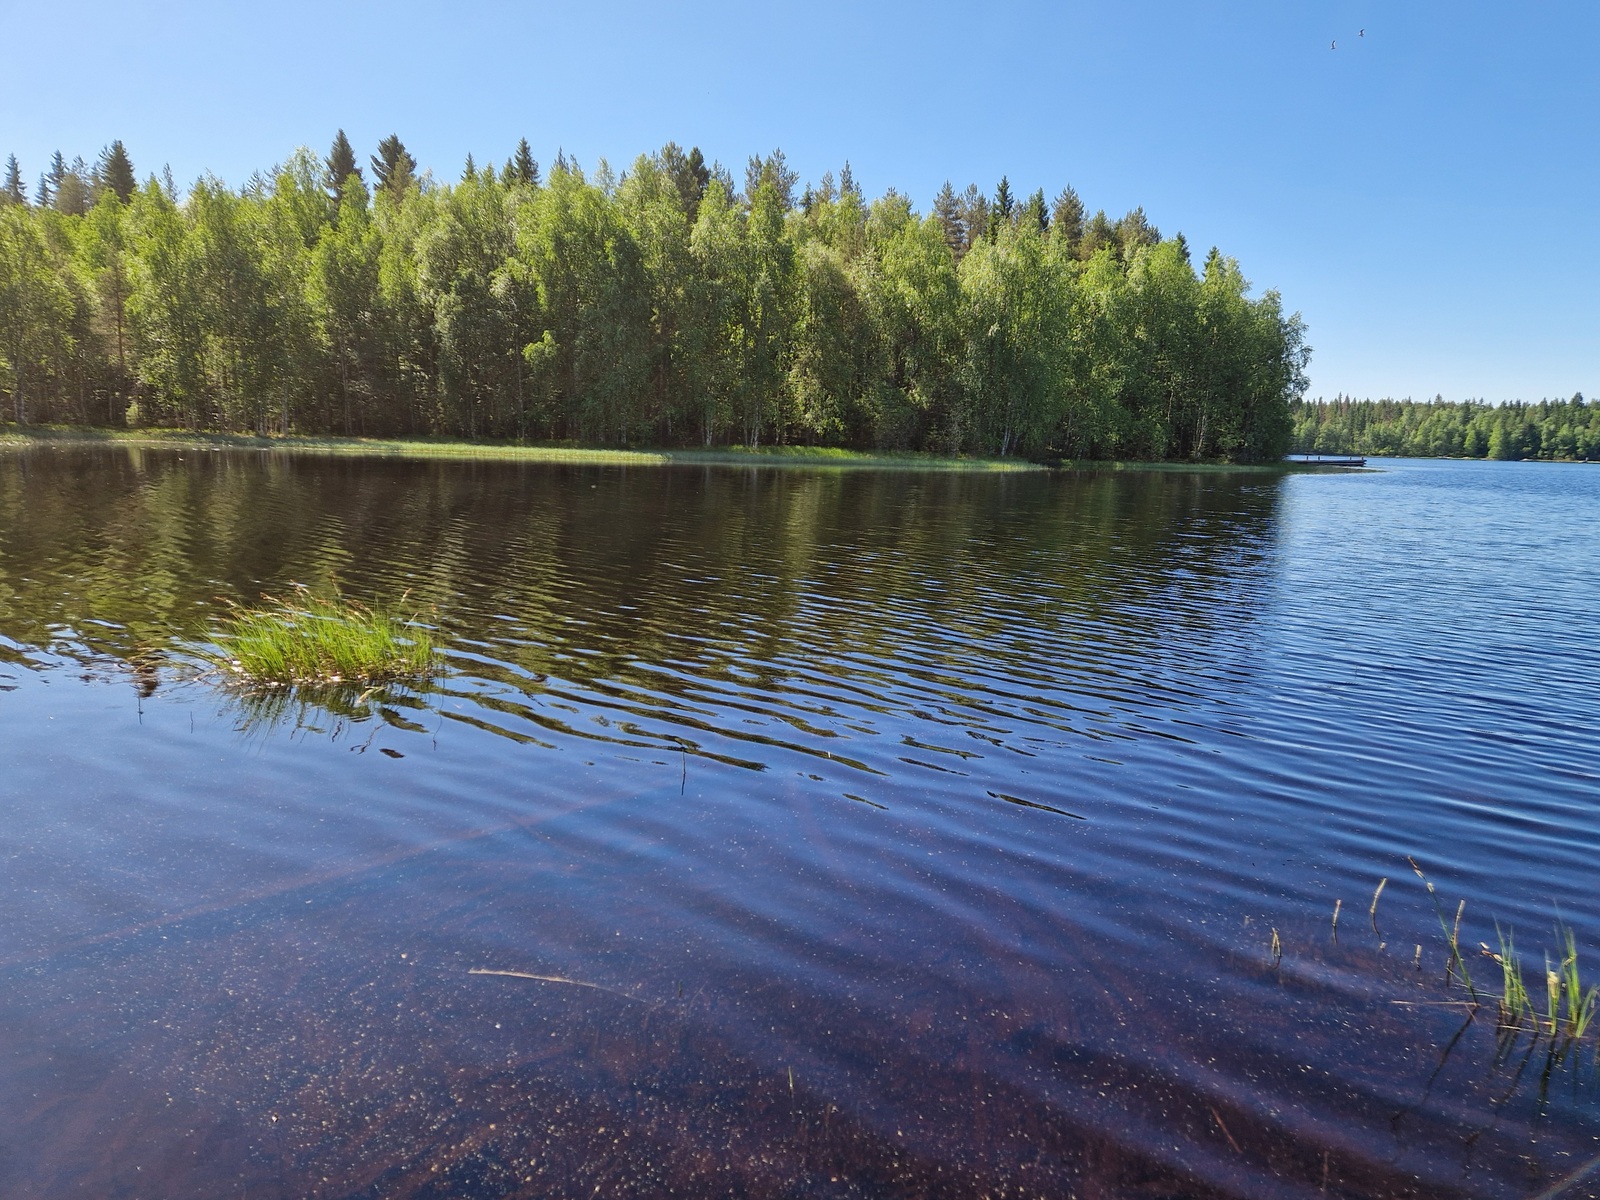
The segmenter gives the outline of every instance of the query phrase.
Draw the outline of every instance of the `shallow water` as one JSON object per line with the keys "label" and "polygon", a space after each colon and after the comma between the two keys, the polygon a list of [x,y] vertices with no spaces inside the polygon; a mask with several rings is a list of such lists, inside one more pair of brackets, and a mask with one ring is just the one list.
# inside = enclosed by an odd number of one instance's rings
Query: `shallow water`
{"label": "shallow water", "polygon": [[[1600,982],[1600,770],[1594,605],[1600,594],[1600,472],[1583,466],[1395,461],[1365,473],[973,476],[903,472],[426,463],[113,448],[0,454],[0,1191],[9,1196],[290,1197],[688,1195],[815,1196],[1587,1196],[1600,1184],[1600,1072],[1590,1044],[1553,1057],[1547,1039],[1496,1037],[1492,1004],[1471,1016],[1413,855],[1469,948],[1512,928],[1536,984],[1558,910]],[[428,688],[256,703],[221,689],[185,656],[226,606],[301,584],[410,605],[438,628],[446,669]],[[1467,963],[1481,989],[1499,970],[1477,954]]]}

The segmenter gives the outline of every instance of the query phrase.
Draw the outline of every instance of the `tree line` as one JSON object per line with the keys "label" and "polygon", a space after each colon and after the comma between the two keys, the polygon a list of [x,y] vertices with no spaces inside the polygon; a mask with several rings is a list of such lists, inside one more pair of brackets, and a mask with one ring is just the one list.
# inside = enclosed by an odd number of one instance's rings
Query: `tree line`
{"label": "tree line", "polygon": [[1487,458],[1505,460],[1600,460],[1600,405],[1591,405],[1579,392],[1569,400],[1491,404],[1474,400],[1450,403],[1437,395],[1432,401],[1358,400],[1340,395],[1331,401],[1294,400],[1291,405],[1294,452],[1373,455],[1377,456]]}
{"label": "tree line", "polygon": [[848,166],[803,188],[781,152],[750,158],[740,187],[726,168],[671,143],[617,175],[603,159],[591,173],[562,153],[543,174],[525,139],[500,166],[468,160],[457,182],[439,182],[391,135],[363,165],[342,130],[324,158],[304,149],[235,190],[208,176],[181,196],[168,172],[139,184],[124,146],[114,142],[93,167],[58,154],[29,197],[14,155],[0,185],[0,404],[11,421],[279,432],[569,440],[596,445],[812,444],[1008,455],[1269,460],[1285,452],[1309,354],[1302,323],[1271,290],[1254,297],[1236,261],[1213,249],[1197,272],[1182,234],[1165,239],[1138,208],[1118,220],[1087,211],[1074,190],[1018,198],[1004,178],[992,196],[946,184],[925,216],[894,189],[868,203]]}

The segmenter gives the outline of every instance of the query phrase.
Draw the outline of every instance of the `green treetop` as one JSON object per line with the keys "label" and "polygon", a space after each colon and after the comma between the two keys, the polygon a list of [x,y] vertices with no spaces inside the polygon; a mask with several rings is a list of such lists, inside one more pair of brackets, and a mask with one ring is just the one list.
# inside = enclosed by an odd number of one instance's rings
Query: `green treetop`
{"label": "green treetop", "polygon": [[370,158],[376,186],[387,189],[396,199],[401,198],[415,180],[418,164],[395,133],[379,142],[378,153]]}
{"label": "green treetop", "polygon": [[130,201],[137,186],[133,165],[122,141],[116,139],[103,152],[96,166],[93,178],[95,194],[108,190],[114,194],[120,202],[125,204]]}

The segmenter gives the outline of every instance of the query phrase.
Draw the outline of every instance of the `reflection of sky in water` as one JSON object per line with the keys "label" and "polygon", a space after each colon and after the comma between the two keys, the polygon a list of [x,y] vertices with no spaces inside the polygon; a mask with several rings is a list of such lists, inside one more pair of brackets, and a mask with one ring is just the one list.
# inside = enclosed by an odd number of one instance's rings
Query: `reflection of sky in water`
{"label": "reflection of sky in water", "polygon": [[[43,1193],[158,1174],[174,1194],[215,1194],[238,1179],[264,1195],[586,1194],[593,1190],[829,1194],[940,1194],[1072,1186],[1251,1195],[1328,1178],[1347,1193],[1519,1194],[1541,1062],[1501,1059],[1481,1024],[1456,1042],[1437,924],[1403,856],[1417,854],[1449,900],[1470,899],[1463,941],[1490,940],[1498,916],[1535,955],[1555,901],[1594,947],[1595,751],[1572,733],[1592,716],[1593,650],[1572,632],[1596,581],[1594,552],[1555,554],[1536,506],[1591,521],[1600,484],[1552,468],[1447,464],[1365,476],[1131,475],[1032,477],[372,463],[114,452],[0,457],[0,687],[8,735],[3,1024],[16,1048],[2,1102],[11,1184]],[[192,676],[173,647],[204,636],[220,605],[298,583],[416,604],[438,620],[446,668],[429,687],[252,701]],[[1540,1126],[1545,1181],[1595,1129],[1563,1066]],[[1380,935],[1366,923],[1366,901],[1386,875]]]}

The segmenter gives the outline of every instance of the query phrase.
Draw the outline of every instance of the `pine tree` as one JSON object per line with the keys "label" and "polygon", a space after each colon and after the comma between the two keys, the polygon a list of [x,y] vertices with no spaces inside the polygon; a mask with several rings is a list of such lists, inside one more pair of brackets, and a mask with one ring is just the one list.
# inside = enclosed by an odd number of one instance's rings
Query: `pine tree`
{"label": "pine tree", "polygon": [[396,199],[400,199],[416,178],[417,162],[408,152],[396,134],[391,134],[379,143],[378,153],[370,158],[376,185],[387,189]]}
{"label": "pine tree", "polygon": [[342,201],[347,181],[351,175],[362,177],[362,170],[357,164],[353,149],[342,127],[337,133],[326,161],[326,186],[335,200]]}
{"label": "pine tree", "polygon": [[854,195],[858,200],[862,196],[854,178],[850,164],[847,159],[841,171],[839,181],[839,189],[841,199],[849,195]]}
{"label": "pine tree", "polygon": [[537,186],[540,181],[538,162],[532,157],[530,146],[526,138],[521,138],[512,163],[512,174],[516,181],[532,186]]}
{"label": "pine tree", "polygon": [[990,215],[989,204],[975,183],[970,183],[962,194],[960,201],[964,239],[964,251],[969,250],[982,238],[987,235],[990,223]]}
{"label": "pine tree", "polygon": [[687,161],[687,168],[689,176],[694,182],[697,204],[699,199],[703,197],[712,177],[711,169],[707,166],[699,146],[693,146],[690,151]]}
{"label": "pine tree", "polygon": [[1161,242],[1161,232],[1149,222],[1141,206],[1127,213],[1116,224],[1116,240],[1125,255],[1130,255],[1139,246],[1153,247]]}
{"label": "pine tree", "polygon": [[774,153],[764,159],[760,156],[751,156],[747,163],[745,193],[747,200],[753,204],[758,189],[764,182],[773,185],[783,211],[791,210],[795,205],[794,189],[799,180],[798,174],[787,166],[786,159],[781,149],[775,149]]}
{"label": "pine tree", "polygon": [[11,154],[7,161],[3,184],[0,184],[0,203],[25,204],[27,199],[20,172],[20,166],[15,154]]}
{"label": "pine tree", "polygon": [[462,182],[466,182],[475,181],[477,176],[477,168],[474,160],[474,156],[469,152],[466,157],[462,175]]}
{"label": "pine tree", "polygon": [[95,195],[105,190],[113,192],[121,203],[128,203],[137,187],[133,165],[121,140],[114,140],[103,152],[96,166],[92,181]]}

